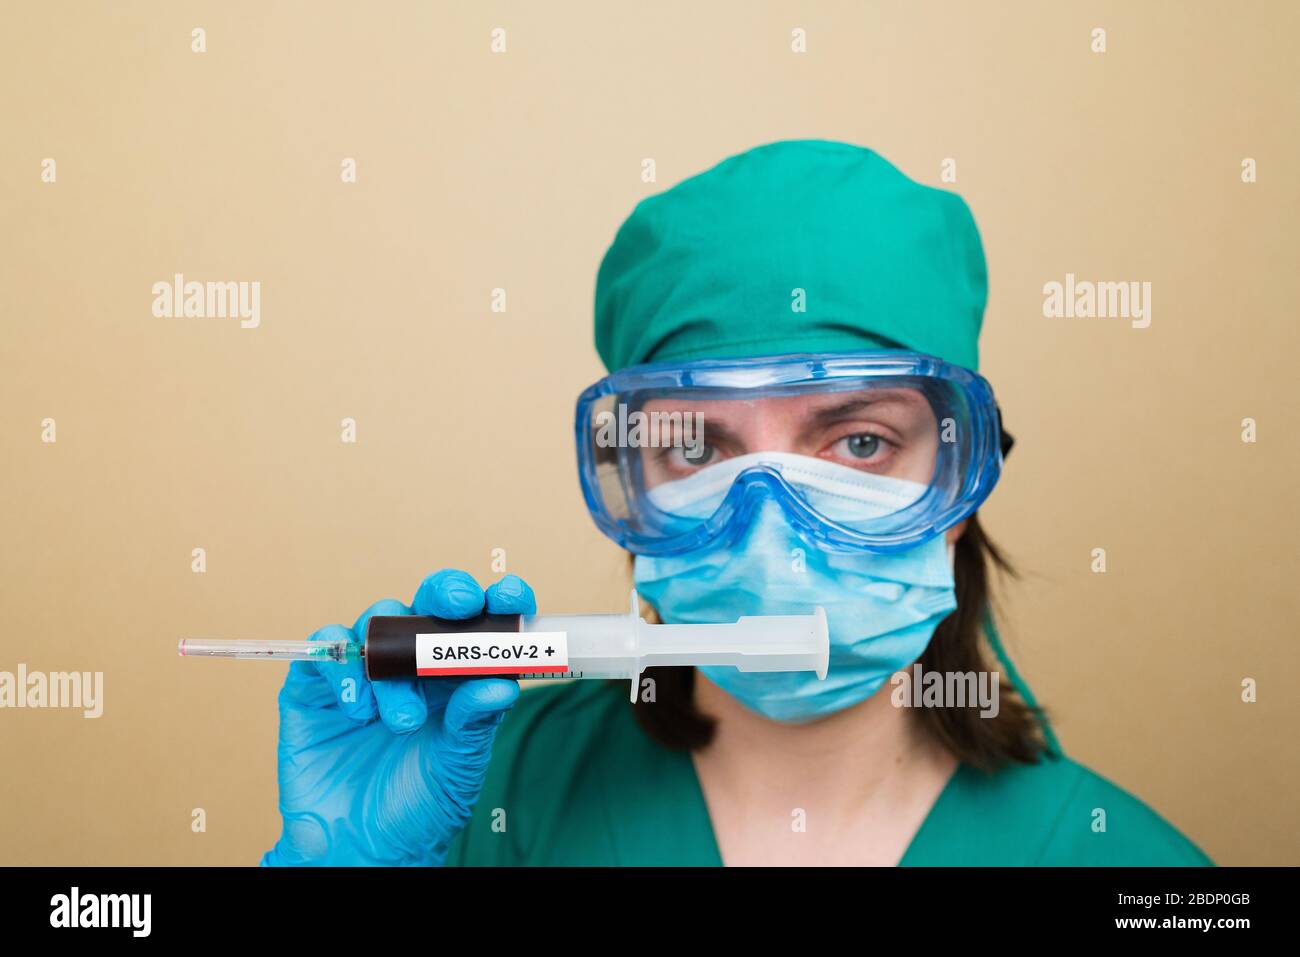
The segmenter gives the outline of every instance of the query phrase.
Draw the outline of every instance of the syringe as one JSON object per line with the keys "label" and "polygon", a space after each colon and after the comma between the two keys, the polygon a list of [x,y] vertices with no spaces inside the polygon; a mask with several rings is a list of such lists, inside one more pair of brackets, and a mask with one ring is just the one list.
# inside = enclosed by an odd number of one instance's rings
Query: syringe
{"label": "syringe", "polygon": [[558,615],[481,615],[473,619],[456,620],[425,616],[378,616],[370,618],[363,641],[273,641],[182,639],[177,652],[183,656],[330,662],[364,661],[368,678],[375,680],[422,676],[507,676],[522,679],[588,678],[631,679],[634,702],[644,668],[666,666],[731,665],[745,672],[813,671],[824,680],[828,667],[829,645],[826,615],[820,606],[810,615],[742,617],[732,624],[651,625],[641,618],[637,593],[632,591],[630,614]]}

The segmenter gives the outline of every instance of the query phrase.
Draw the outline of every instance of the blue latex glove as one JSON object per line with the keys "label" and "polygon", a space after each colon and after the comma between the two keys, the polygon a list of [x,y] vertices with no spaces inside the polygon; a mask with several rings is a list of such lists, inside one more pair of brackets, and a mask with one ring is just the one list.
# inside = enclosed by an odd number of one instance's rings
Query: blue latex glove
{"label": "blue latex glove", "polygon": [[[279,696],[280,724],[278,759],[282,836],[262,858],[262,865],[438,865],[444,861],[451,840],[467,822],[483,782],[497,726],[519,695],[518,683],[502,678],[422,678],[369,682],[362,663],[293,662]],[[364,613],[350,631],[341,625],[326,626],[310,639],[363,638],[370,616],[419,614],[452,619],[472,618],[484,611],[505,614],[534,614],[537,606],[531,588],[517,576],[507,576],[484,592],[471,575],[459,570],[441,570],[422,581],[411,608],[393,600],[379,601]]]}

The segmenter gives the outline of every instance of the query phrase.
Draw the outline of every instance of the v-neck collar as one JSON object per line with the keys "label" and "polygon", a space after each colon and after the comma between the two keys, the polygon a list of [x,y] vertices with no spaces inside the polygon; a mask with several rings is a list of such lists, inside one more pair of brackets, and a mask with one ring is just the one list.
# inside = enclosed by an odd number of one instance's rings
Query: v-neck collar
{"label": "v-neck collar", "polygon": [[[689,752],[668,752],[673,760],[665,762],[671,770],[672,780],[655,782],[667,786],[660,792],[671,809],[665,809],[689,841],[682,848],[691,859],[680,862],[688,866],[724,866],[700,780]],[[953,819],[960,794],[972,769],[959,762],[942,789],[898,862],[898,866],[910,866],[922,862],[931,855],[931,835],[945,830],[945,823]],[[699,836],[697,840],[688,839],[691,834]],[[620,851],[633,849],[620,847]]]}

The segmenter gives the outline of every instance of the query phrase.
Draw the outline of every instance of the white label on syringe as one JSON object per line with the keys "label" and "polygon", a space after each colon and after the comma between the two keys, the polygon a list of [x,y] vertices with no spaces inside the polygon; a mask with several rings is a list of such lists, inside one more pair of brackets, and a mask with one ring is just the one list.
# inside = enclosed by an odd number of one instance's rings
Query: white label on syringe
{"label": "white label on syringe", "polygon": [[544,673],[563,674],[568,671],[567,636],[566,632],[468,632],[464,633],[417,633],[415,654],[417,674],[423,676],[478,675],[498,675]]}

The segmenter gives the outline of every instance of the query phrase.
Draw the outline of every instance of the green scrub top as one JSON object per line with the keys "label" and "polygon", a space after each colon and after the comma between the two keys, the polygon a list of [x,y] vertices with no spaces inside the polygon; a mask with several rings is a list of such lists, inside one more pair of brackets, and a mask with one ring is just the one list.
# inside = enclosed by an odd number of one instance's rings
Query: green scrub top
{"label": "green scrub top", "polygon": [[[689,753],[668,750],[650,739],[636,722],[623,684],[599,681],[574,681],[526,689],[500,726],[484,787],[468,824],[449,849],[448,865],[720,866],[722,862],[703,795]],[[899,862],[906,865],[1210,865],[1210,859],[1144,803],[1068,758],[1049,755],[1035,765],[1012,765],[989,775],[963,764],[954,773]],[[1105,831],[1094,830],[1095,809],[1105,810]]]}

